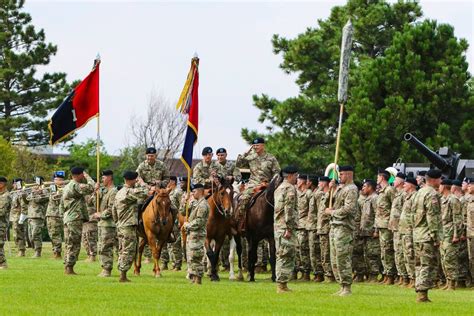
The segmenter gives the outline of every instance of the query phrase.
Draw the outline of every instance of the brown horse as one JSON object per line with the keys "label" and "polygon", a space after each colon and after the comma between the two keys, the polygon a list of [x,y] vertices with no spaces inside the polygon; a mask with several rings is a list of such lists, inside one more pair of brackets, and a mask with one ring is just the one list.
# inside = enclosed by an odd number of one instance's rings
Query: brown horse
{"label": "brown horse", "polygon": [[147,242],[151,250],[154,261],[154,266],[153,271],[155,277],[161,277],[161,272],[159,266],[159,261],[163,247],[166,246],[166,243],[173,229],[173,220],[171,210],[170,212],[171,202],[169,196],[170,189],[159,189],[146,207],[141,216],[144,224],[139,225],[138,233],[141,238],[139,244],[137,256],[135,257],[134,268],[134,275],[140,275],[142,253]]}
{"label": "brown horse", "polygon": [[[226,237],[232,238],[231,229],[231,219],[232,199],[231,197],[233,189],[231,185],[221,178],[217,186],[213,185],[210,192],[211,194],[207,199],[209,206],[209,215],[206,228],[207,232],[205,244],[206,253],[211,265],[211,281],[219,281],[220,279],[218,275],[217,266],[220,251]],[[212,241],[214,241],[214,247],[210,246]]]}

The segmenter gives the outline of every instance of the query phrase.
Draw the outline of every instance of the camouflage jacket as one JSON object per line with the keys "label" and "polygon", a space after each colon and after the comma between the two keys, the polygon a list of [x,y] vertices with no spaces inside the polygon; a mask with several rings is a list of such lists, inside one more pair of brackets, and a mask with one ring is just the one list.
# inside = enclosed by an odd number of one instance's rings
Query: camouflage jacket
{"label": "camouflage jacket", "polygon": [[463,236],[467,236],[467,230],[469,225],[471,225],[471,229],[473,229],[474,231],[474,222],[471,223],[473,224],[469,224],[470,222],[468,221],[467,214],[467,209],[469,202],[471,198],[471,194],[467,193],[460,197],[460,198],[463,222],[463,229],[462,234]]}
{"label": "camouflage jacket", "polygon": [[28,218],[33,219],[43,219],[45,218],[47,206],[48,206],[49,198],[46,193],[48,191],[42,189],[38,191],[33,191],[27,196],[28,206]]}
{"label": "camouflage jacket", "polygon": [[113,219],[113,209],[116,195],[118,191],[116,187],[114,186],[110,188],[105,187],[101,190],[100,195],[100,202],[99,206],[100,216],[100,220],[97,226],[106,227],[117,227]]}
{"label": "camouflage jacket", "polygon": [[466,207],[467,227],[466,236],[470,238],[474,238],[474,195],[470,195],[466,200]]}
{"label": "camouflage jacket", "polygon": [[375,214],[377,203],[377,195],[378,194],[374,193],[369,196],[365,197],[361,208],[360,235],[366,237],[373,236],[375,229]]}
{"label": "camouflage jacket", "polygon": [[415,212],[413,238],[414,242],[436,242],[440,241],[440,235],[441,231],[440,222],[441,222],[440,215],[440,199],[438,193],[433,187],[426,185],[418,191],[414,199],[413,207]]}
{"label": "camouflage jacket", "polygon": [[375,220],[375,224],[377,228],[388,228],[392,204],[393,200],[395,196],[395,188],[388,185],[378,192],[377,205]]}
{"label": "camouflage jacket", "polygon": [[306,229],[311,230],[317,230],[317,225],[318,213],[317,202],[322,194],[324,194],[321,190],[317,189],[311,193],[311,198],[309,202],[308,210],[307,225]]}
{"label": "camouflage jacket", "polygon": [[329,205],[329,191],[327,192],[321,192],[318,199],[316,200],[317,204],[317,233],[318,235],[329,234],[330,230],[330,224],[331,216],[327,214],[325,214],[325,209],[330,206]]}
{"label": "camouflage jacket", "polygon": [[87,183],[79,183],[73,180],[70,181],[65,187],[63,191],[62,198],[63,201],[62,206],[62,211],[64,215],[64,223],[66,224],[70,222],[78,220],[87,221],[89,218],[89,216],[86,204],[85,196],[93,193],[94,191],[95,182],[87,175],[86,177]]}
{"label": "camouflage jacket", "polygon": [[355,223],[354,219],[358,210],[358,206],[357,202],[358,198],[358,190],[357,186],[353,183],[349,183],[338,187],[334,195],[335,197],[334,210],[331,216],[331,225],[340,225],[344,226],[353,230],[355,229]]}
{"label": "camouflage jacket", "polygon": [[[0,193],[0,221],[3,222],[7,222],[9,221],[9,217],[11,206],[11,198],[10,193],[6,190]],[[4,239],[5,236],[0,237]]]}
{"label": "camouflage jacket", "polygon": [[227,161],[223,164],[219,162],[218,163],[223,167],[225,176],[231,176],[234,178],[235,182],[239,182],[242,178],[242,176],[239,168],[236,167],[235,163],[234,163],[230,161]]}
{"label": "camouflage jacket", "polygon": [[136,171],[141,179],[142,178],[147,185],[152,186],[166,187],[169,183],[170,175],[169,171],[166,165],[161,161],[157,159],[153,165],[151,165],[146,160],[140,163]]}
{"label": "camouflage jacket", "polygon": [[415,214],[413,205],[415,196],[417,192],[416,191],[405,194],[402,209],[400,216],[399,225],[398,230],[400,234],[411,235],[413,231],[414,214]]}
{"label": "camouflage jacket", "polygon": [[206,235],[206,230],[207,222],[209,214],[209,205],[207,201],[203,196],[198,200],[194,200],[191,202],[189,207],[190,209],[187,227],[186,229],[189,234],[191,238],[196,237],[204,238]]}
{"label": "camouflage jacket", "polygon": [[266,152],[259,156],[253,149],[243,155],[238,156],[236,163],[237,167],[242,168],[248,167],[250,171],[249,185],[255,186],[263,182],[270,182],[274,176],[280,172],[280,166],[276,158],[272,155]]}
{"label": "camouflage jacket", "polygon": [[442,235],[442,240],[446,241],[451,242],[453,238],[460,238],[462,233],[462,227],[463,229],[462,221],[461,204],[458,198],[454,194],[450,194],[447,196],[442,196],[440,200],[441,204],[441,213]]}
{"label": "camouflage jacket", "polygon": [[12,196],[11,203],[10,220],[13,221],[18,221],[20,214],[21,214],[27,215],[27,211],[26,194],[20,194],[16,193],[11,195]]}
{"label": "camouflage jacket", "polygon": [[405,196],[405,191],[403,190],[397,190],[393,200],[392,203],[389,221],[388,226],[389,229],[393,231],[398,231],[399,227],[399,222]]}
{"label": "camouflage jacket", "polygon": [[278,188],[274,192],[275,205],[274,210],[274,232],[283,233],[286,229],[294,233],[297,228],[297,219],[298,215],[297,210],[297,194],[295,186],[290,183],[285,179]]}
{"label": "camouflage jacket", "polygon": [[175,208],[173,209],[178,210],[180,209],[181,200],[183,193],[183,192],[179,187],[175,187],[170,193],[169,195],[171,202],[171,208]]}
{"label": "camouflage jacket", "polygon": [[309,204],[312,197],[312,191],[308,189],[303,189],[303,191],[297,190],[297,200],[298,222],[298,229],[306,229],[307,227],[308,216],[309,208]]}
{"label": "camouflage jacket", "polygon": [[57,190],[56,192],[52,192],[49,197],[49,201],[47,207],[46,213],[46,217],[63,217],[64,214],[61,213],[62,208],[60,208],[61,201],[62,195],[62,190]]}
{"label": "camouflage jacket", "polygon": [[133,226],[138,225],[138,205],[142,203],[147,197],[148,191],[146,187],[130,187],[125,184],[122,189],[117,192],[115,198],[114,205],[112,213],[117,228],[129,226]]}
{"label": "camouflage jacket", "polygon": [[212,172],[215,171],[218,177],[225,177],[225,172],[224,167],[216,161],[212,160],[208,165],[203,161],[201,161],[194,167],[193,172],[193,182],[196,184],[210,185],[211,181],[210,177]]}

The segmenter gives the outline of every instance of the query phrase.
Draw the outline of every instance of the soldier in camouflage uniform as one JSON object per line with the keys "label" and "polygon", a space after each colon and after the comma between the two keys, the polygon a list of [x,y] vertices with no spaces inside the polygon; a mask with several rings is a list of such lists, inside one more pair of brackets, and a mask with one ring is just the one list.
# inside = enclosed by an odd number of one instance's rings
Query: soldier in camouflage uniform
{"label": "soldier in camouflage uniform", "polygon": [[64,185],[64,173],[55,173],[54,178],[55,191],[50,194],[49,200],[46,213],[46,222],[49,236],[51,240],[53,253],[53,258],[57,259],[61,259],[62,244],[63,228],[64,228],[63,217],[64,214],[61,213],[62,208],[60,207],[62,192]]}
{"label": "soldier in camouflage uniform", "polygon": [[[28,214],[27,212],[28,219],[29,231],[29,235],[34,247],[35,253],[32,258],[37,258],[41,257],[42,245],[42,230],[45,225],[45,221],[46,209],[49,201],[49,197],[46,190],[41,189],[38,184],[27,197],[28,205]],[[43,182],[43,177],[36,177],[41,179]]]}
{"label": "soldier in camouflage uniform", "polygon": [[468,225],[467,216],[467,208],[470,197],[468,183],[473,180],[466,178],[461,182],[460,189],[459,191],[459,183],[453,183],[452,189],[460,200],[461,204],[463,224],[463,231],[462,229],[459,245],[459,274],[457,286],[459,288],[464,288],[468,282],[470,286],[473,286],[473,279],[470,275],[474,275],[474,271],[469,265],[469,258],[468,243],[466,235],[466,230]]}
{"label": "soldier in camouflage uniform", "polygon": [[261,186],[265,186],[271,181],[274,176],[280,172],[280,167],[278,162],[274,156],[265,151],[265,143],[264,139],[259,137],[254,140],[250,149],[242,155],[239,155],[236,162],[236,166],[240,168],[250,168],[250,177],[245,189],[242,193],[240,197],[238,209],[236,213],[237,219],[240,224],[239,230],[244,234],[245,230],[246,213],[248,205],[254,193],[254,190]]}
{"label": "soldier in camouflage uniform", "polygon": [[399,280],[399,285],[402,286],[402,285],[407,286],[410,281],[406,268],[403,254],[402,245],[402,241],[399,232],[399,222],[404,200],[405,194],[403,188],[406,176],[402,173],[398,173],[395,178],[393,185],[396,190],[396,192],[392,203],[388,228],[392,232],[393,236],[393,240],[395,259],[396,268],[398,272]]}
{"label": "soldier in camouflage uniform", "polygon": [[4,251],[5,238],[7,234],[7,230],[9,221],[9,216],[11,205],[11,198],[10,194],[7,190],[7,184],[8,180],[4,177],[0,177],[0,269],[7,269],[7,262]]}
{"label": "soldier in camouflage uniform", "polygon": [[187,260],[189,277],[194,284],[201,284],[204,271],[204,265],[203,261],[204,255],[204,244],[206,237],[206,226],[209,214],[209,205],[204,196],[204,185],[199,183],[193,186],[192,190],[193,198],[194,198],[190,205],[190,214],[187,221],[183,224],[182,229],[186,232],[187,236],[186,254]]}
{"label": "soldier in camouflage uniform", "polygon": [[380,270],[381,263],[380,260],[380,244],[375,233],[375,215],[377,203],[376,185],[376,181],[369,179],[365,179],[363,182],[362,192],[364,197],[361,207],[360,234],[359,235],[362,240],[363,246],[363,255],[365,263],[366,271],[368,275],[368,282],[376,283]]}
{"label": "soldier in camouflage uniform", "polygon": [[399,222],[399,232],[402,243],[402,251],[404,259],[405,267],[407,274],[410,279],[409,285],[404,285],[409,288],[415,288],[415,256],[413,238],[414,209],[413,204],[416,193],[417,183],[416,179],[410,177],[405,180],[404,187],[405,193],[404,200]]}
{"label": "soldier in camouflage uniform", "polygon": [[203,159],[194,167],[193,172],[193,183],[196,184],[198,183],[203,185],[207,188],[210,188],[215,178],[223,178],[225,175],[224,167],[217,162],[212,160],[213,152],[211,147],[205,147],[202,151],[202,155]]}
{"label": "soldier in camouflage uniform", "polygon": [[361,219],[361,211],[363,203],[365,197],[362,191],[362,183],[357,181],[354,182],[358,189],[359,195],[357,202],[357,208],[356,212],[354,216],[354,228],[353,250],[352,257],[353,279],[356,282],[364,282],[367,271],[366,265],[364,257],[364,244],[363,239],[361,236],[361,231],[360,227]]}
{"label": "soldier in camouflage uniform", "polygon": [[103,187],[100,191],[99,202],[100,200],[99,209],[100,213],[95,215],[94,217],[99,219],[98,226],[98,252],[101,265],[103,271],[97,276],[104,277],[110,277],[113,266],[113,254],[114,248],[118,242],[116,225],[113,219],[113,210],[117,189],[114,185],[113,178],[113,170],[104,170],[102,173],[102,181]]}
{"label": "soldier in camouflage uniform", "polygon": [[83,224],[82,237],[83,246],[88,256],[85,260],[85,262],[95,262],[97,253],[98,231],[98,219],[93,215],[97,212],[96,201],[96,193],[86,196],[86,201],[87,209],[89,216],[87,221]]}
{"label": "soldier in camouflage uniform", "polygon": [[384,270],[384,276],[383,283],[389,285],[394,284],[394,278],[397,272],[396,269],[393,242],[393,235],[392,231],[388,229],[389,220],[390,216],[392,203],[395,196],[395,189],[388,184],[388,180],[390,176],[389,172],[383,169],[379,169],[377,179],[377,183],[380,187],[377,199],[377,206],[375,220],[375,225],[377,229],[376,236],[379,238],[381,250],[381,258]]}
{"label": "soldier in camouflage uniform", "polygon": [[297,240],[296,269],[302,273],[300,280],[306,281],[310,281],[311,264],[309,250],[309,237],[307,228],[307,224],[309,208],[309,204],[313,194],[311,190],[307,189],[306,185],[307,177],[306,175],[299,175],[297,181],[296,188],[297,186],[297,210],[298,214],[297,233]]}
{"label": "soldier in camouflage uniform", "polygon": [[465,179],[468,184],[465,196],[466,210],[466,232],[467,244],[469,260],[470,275],[472,280],[474,280],[474,179]]}
{"label": "soldier in camouflage uniform", "polygon": [[[23,214],[26,216],[27,212],[26,194],[22,193],[19,188],[16,188],[16,192],[12,195],[10,219],[13,225],[13,238],[16,246],[18,250],[18,257],[25,257],[26,243],[26,223],[19,223],[20,215]],[[18,182],[21,187],[22,178],[16,178],[12,181],[15,186]]]}
{"label": "soldier in camouflage uniform", "polygon": [[112,215],[117,227],[117,234],[119,245],[118,269],[120,272],[120,277],[119,282],[131,282],[127,277],[127,271],[130,269],[136,254],[137,244],[138,206],[148,197],[148,190],[146,186],[136,186],[138,173],[131,171],[125,171],[123,175],[125,183],[122,189],[117,192],[115,198],[114,206],[112,210]]}
{"label": "soldier in camouflage uniform", "polygon": [[[339,166],[340,180],[340,184],[334,193],[335,201],[333,208],[326,208],[325,213],[331,216],[330,243],[331,263],[333,272],[337,281],[341,286],[340,290],[336,294],[340,296],[347,296],[352,294],[351,290],[352,278],[352,266],[351,262],[353,247],[353,239],[355,226],[354,217],[358,208],[357,202],[358,198],[358,188],[353,182],[353,166]],[[335,182],[331,180],[330,189],[335,188]]]}
{"label": "soldier in camouflage uniform", "polygon": [[65,274],[70,275],[75,275],[74,266],[78,259],[81,246],[81,239],[83,222],[87,221],[89,216],[87,209],[85,198],[88,195],[93,194],[95,183],[89,175],[85,173],[83,168],[79,167],[75,167],[71,169],[72,179],[64,188],[62,196],[62,209],[65,228],[64,232],[65,236],[65,254],[64,258],[65,270]]}
{"label": "soldier in camouflage uniform", "polygon": [[315,201],[315,205],[317,209],[317,234],[319,239],[321,264],[324,272],[324,275],[328,282],[336,282],[332,269],[330,251],[330,240],[329,236],[330,230],[330,223],[331,215],[326,214],[325,210],[329,205],[329,185],[330,179],[327,177],[320,177],[318,187],[319,185],[319,191],[316,191],[314,197]]}
{"label": "soldier in camouflage uniform", "polygon": [[437,191],[440,184],[441,171],[432,169],[426,173],[426,184],[416,194],[413,206],[415,211],[413,236],[415,247],[415,256],[416,278],[415,289],[417,293],[417,302],[431,302],[428,298],[428,290],[435,286],[434,282],[436,278],[437,270],[437,255],[440,238],[442,233],[440,225],[440,200]]}
{"label": "soldier in camouflage uniform", "polygon": [[275,205],[274,210],[274,234],[276,250],[276,271],[277,293],[289,292],[290,290],[287,285],[290,280],[291,275],[295,268],[295,258],[296,254],[297,238],[296,234],[298,214],[297,209],[297,193],[294,185],[297,180],[297,169],[291,165],[282,170],[284,180],[274,192]]}
{"label": "soldier in camouflage uniform", "polygon": [[444,179],[441,183],[439,190],[440,194],[442,194],[440,201],[441,201],[441,215],[442,235],[440,247],[441,261],[444,274],[446,277],[446,286],[442,289],[449,290],[454,290],[458,276],[458,268],[459,242],[462,232],[462,223],[461,204],[459,200],[455,195],[451,193],[451,188],[452,182],[448,179]]}

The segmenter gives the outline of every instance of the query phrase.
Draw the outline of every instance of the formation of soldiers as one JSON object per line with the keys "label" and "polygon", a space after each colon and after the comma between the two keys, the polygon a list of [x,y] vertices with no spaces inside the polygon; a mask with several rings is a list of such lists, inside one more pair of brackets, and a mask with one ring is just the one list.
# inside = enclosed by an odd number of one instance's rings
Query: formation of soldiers
{"label": "formation of soldiers", "polygon": [[[288,281],[297,279],[310,282],[312,273],[314,282],[339,282],[340,290],[336,293],[341,296],[350,295],[352,282],[376,282],[387,285],[397,284],[417,290],[419,302],[428,302],[428,290],[438,287],[448,290],[471,285],[474,272],[474,180],[465,177],[464,181],[441,179],[441,171],[433,169],[418,174],[415,178],[398,172],[393,183],[389,185],[390,173],[383,169],[377,170],[377,179],[364,179],[359,186],[354,183],[354,170],[352,166],[339,166],[339,180],[335,181],[325,176],[316,177],[299,174],[297,168],[289,165],[281,170],[275,157],[266,152],[264,139],[256,138],[247,152],[239,156],[235,164],[227,160],[227,151],[223,147],[217,150],[218,161],[213,161],[213,148],[205,147],[202,152],[203,159],[194,168],[191,188],[188,193],[187,180],[171,176],[165,164],[157,159],[155,147],[146,149],[146,160],[139,165],[136,171],[127,171],[123,174],[124,184],[122,188],[115,188],[113,170],[102,171],[101,184],[97,183],[80,167],[70,169],[71,180],[66,181],[64,172],[55,172],[53,182],[55,190],[45,190],[41,185],[42,179],[29,190],[7,190],[7,179],[0,177],[0,268],[7,268],[3,247],[7,229],[10,222],[19,256],[25,256],[27,232],[34,249],[34,257],[40,257],[42,250],[42,231],[45,223],[51,240],[54,258],[61,259],[63,235],[65,248],[64,260],[65,274],[75,274],[74,268],[83,242],[88,256],[87,261],[95,261],[98,254],[102,269],[99,276],[109,277],[112,271],[114,250],[118,253],[118,268],[121,282],[129,281],[126,275],[134,259],[137,246],[138,209],[159,188],[168,188],[174,220],[178,211],[188,218],[181,229],[176,219],[173,236],[162,255],[164,269],[172,260],[176,271],[181,269],[183,258],[187,259],[188,275],[192,283],[200,284],[206,267],[204,245],[209,206],[205,198],[207,189],[214,185],[216,178],[222,178],[235,183],[240,193],[239,207],[233,211],[241,232],[245,233],[245,219],[248,203],[258,188],[264,187],[279,173],[284,180],[275,192],[274,232],[277,251],[277,293],[289,292]],[[266,269],[266,246],[263,241],[259,248],[259,259]],[[224,268],[228,266],[228,245],[221,257]],[[251,174],[248,180],[243,179],[240,168],[247,168]],[[182,244],[180,229],[187,234],[186,244]],[[14,184],[20,183],[22,179],[13,179]]]}

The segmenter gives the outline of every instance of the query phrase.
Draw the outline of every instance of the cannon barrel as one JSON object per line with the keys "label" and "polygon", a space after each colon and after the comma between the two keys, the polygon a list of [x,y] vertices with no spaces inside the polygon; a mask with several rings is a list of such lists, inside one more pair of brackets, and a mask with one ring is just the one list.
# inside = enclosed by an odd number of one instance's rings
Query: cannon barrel
{"label": "cannon barrel", "polygon": [[422,154],[426,157],[427,157],[430,162],[438,168],[443,171],[446,171],[452,167],[445,159],[435,152],[430,149],[413,135],[410,133],[406,133],[404,136],[404,140],[411,144],[413,146]]}

